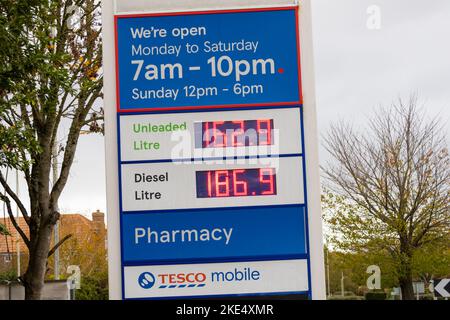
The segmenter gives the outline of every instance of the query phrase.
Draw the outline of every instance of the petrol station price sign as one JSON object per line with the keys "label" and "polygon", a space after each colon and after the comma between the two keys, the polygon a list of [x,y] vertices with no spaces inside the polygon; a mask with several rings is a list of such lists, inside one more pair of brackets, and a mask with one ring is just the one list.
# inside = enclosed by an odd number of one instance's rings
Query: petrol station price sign
{"label": "petrol station price sign", "polygon": [[298,42],[296,13],[291,10],[220,12],[209,14],[160,15],[129,17],[120,16],[116,18],[118,75],[118,106],[121,111],[131,110],[178,109],[185,107],[241,106],[256,105],[291,105],[300,103],[301,92],[299,84]]}
{"label": "petrol station price sign", "polygon": [[298,12],[296,7],[281,8],[128,15],[115,15],[117,94],[118,156],[121,248],[122,298],[127,299],[274,294],[311,296],[305,163],[302,94],[300,80],[300,62]]}

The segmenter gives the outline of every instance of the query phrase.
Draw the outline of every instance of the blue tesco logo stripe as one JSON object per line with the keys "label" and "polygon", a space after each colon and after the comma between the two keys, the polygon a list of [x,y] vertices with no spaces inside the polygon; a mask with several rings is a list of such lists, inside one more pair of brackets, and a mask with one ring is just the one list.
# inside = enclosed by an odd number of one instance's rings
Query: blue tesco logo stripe
{"label": "blue tesco logo stripe", "polygon": [[161,285],[157,288],[160,289],[173,289],[188,288],[192,288],[196,287],[199,288],[204,287],[207,285],[205,284],[193,284],[185,285],[187,284],[183,284],[181,285]]}

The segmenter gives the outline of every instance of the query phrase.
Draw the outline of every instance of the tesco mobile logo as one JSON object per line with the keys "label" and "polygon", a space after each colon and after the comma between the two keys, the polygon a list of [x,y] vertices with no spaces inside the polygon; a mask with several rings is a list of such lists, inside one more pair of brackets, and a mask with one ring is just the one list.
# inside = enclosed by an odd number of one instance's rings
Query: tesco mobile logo
{"label": "tesco mobile logo", "polygon": [[139,285],[144,289],[151,289],[154,285],[156,281],[156,280],[153,274],[149,272],[144,272],[139,276],[138,281]]}
{"label": "tesco mobile logo", "polygon": [[143,272],[138,278],[138,282],[140,286],[144,289],[151,289],[158,281],[158,289],[188,288],[201,287],[206,286],[206,280],[207,278],[205,273],[185,273],[163,274],[159,274],[155,277],[152,273],[148,272]]}

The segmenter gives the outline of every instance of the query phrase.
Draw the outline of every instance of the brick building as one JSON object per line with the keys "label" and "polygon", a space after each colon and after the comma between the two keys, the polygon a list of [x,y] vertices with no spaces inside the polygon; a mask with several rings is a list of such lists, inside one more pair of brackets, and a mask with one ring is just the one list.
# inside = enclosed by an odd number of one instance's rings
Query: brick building
{"label": "brick building", "polygon": [[[105,216],[103,212],[97,211],[92,213],[92,221],[81,214],[62,214],[60,219],[59,238],[62,239],[67,235],[71,234],[73,236],[61,247],[61,251],[64,246],[74,241],[83,242],[89,241],[93,236],[100,237],[106,241],[106,235]],[[9,218],[4,219],[2,216],[0,223],[6,226],[12,236],[0,235],[0,273],[17,270],[18,252],[20,253],[21,274],[25,271],[28,260],[28,250],[25,244],[16,231]],[[16,219],[23,231],[28,235],[29,233],[28,227],[23,217]],[[51,263],[48,267],[52,268]]]}

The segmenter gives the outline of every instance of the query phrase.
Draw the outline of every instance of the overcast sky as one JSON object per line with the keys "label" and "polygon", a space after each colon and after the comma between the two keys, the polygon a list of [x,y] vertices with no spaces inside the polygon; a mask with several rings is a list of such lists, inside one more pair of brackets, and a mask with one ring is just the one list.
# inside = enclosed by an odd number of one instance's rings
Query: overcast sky
{"label": "overcast sky", "polygon": [[[316,85],[319,130],[321,135],[326,133],[331,123],[339,119],[350,121],[357,124],[363,124],[374,109],[382,105],[389,105],[398,97],[408,98],[412,92],[417,92],[425,105],[430,116],[439,115],[446,121],[450,121],[450,0],[313,0],[314,45],[315,53]],[[97,209],[106,210],[104,156],[104,139],[97,135],[81,136],[76,158],[69,181],[60,201],[61,211],[65,213],[81,213],[87,215]],[[366,11],[370,5],[377,5],[381,10],[381,28],[377,30],[368,30],[367,25],[368,15]],[[322,147],[320,153],[321,161],[328,158]]]}

